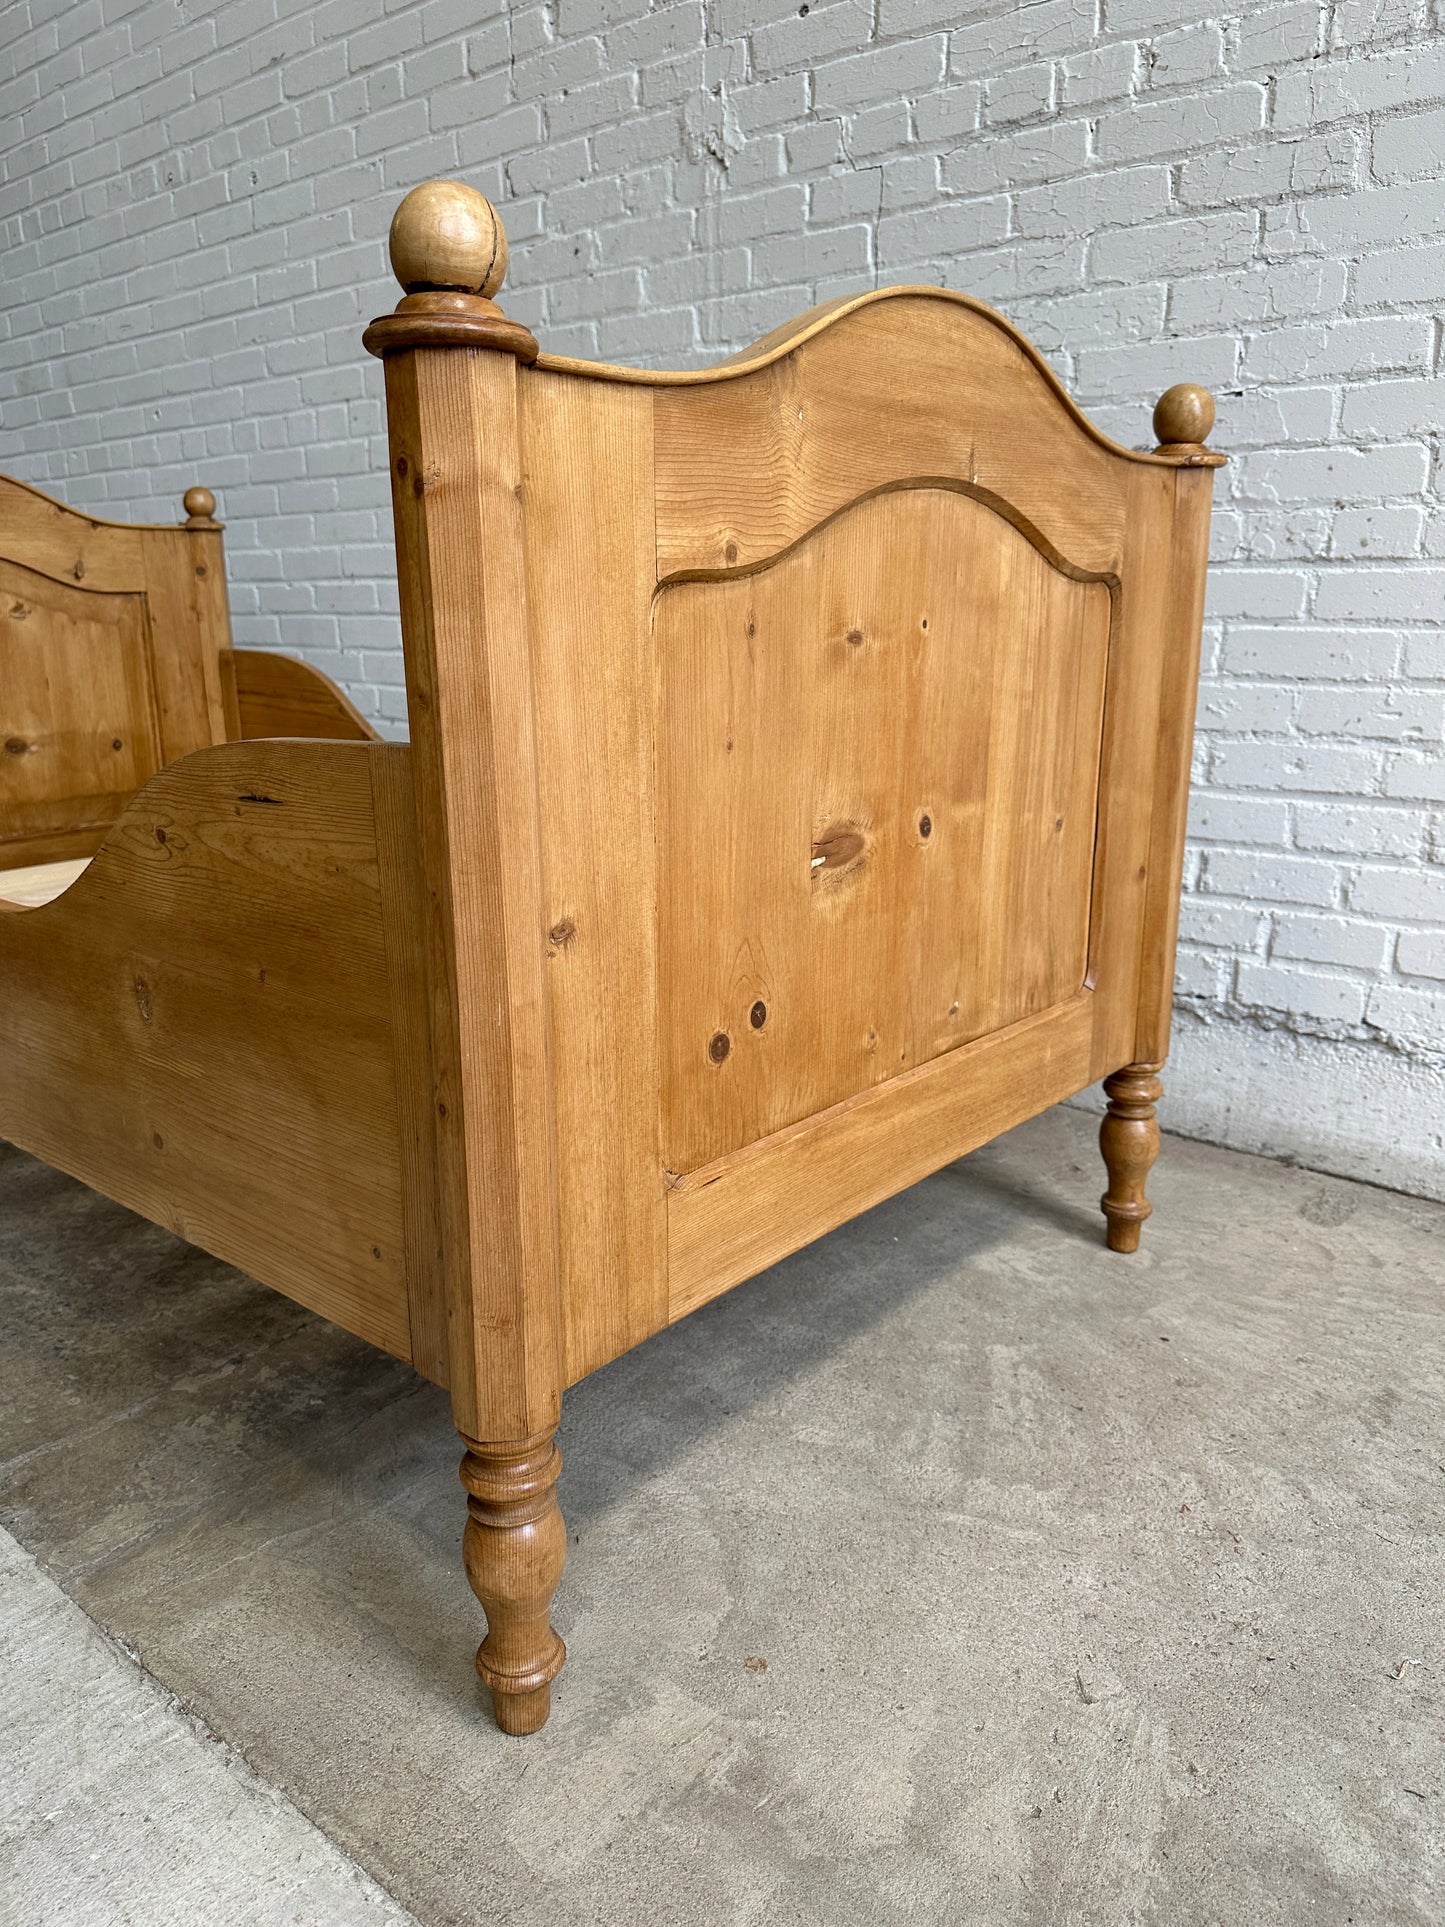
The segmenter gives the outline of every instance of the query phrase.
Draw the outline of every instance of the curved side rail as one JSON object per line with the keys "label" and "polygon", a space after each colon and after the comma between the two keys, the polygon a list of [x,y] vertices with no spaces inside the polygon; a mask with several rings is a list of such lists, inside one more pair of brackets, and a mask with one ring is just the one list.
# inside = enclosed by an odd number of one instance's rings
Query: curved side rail
{"label": "curved side rail", "polygon": [[373,1342],[437,1374],[436,1342],[427,1335],[427,1237],[415,1212],[426,1174],[412,1078],[427,1065],[424,999],[409,960],[420,915],[405,745],[266,742],[215,746],[168,766],[140,789],[81,876],[54,901],[0,917],[0,1135]]}

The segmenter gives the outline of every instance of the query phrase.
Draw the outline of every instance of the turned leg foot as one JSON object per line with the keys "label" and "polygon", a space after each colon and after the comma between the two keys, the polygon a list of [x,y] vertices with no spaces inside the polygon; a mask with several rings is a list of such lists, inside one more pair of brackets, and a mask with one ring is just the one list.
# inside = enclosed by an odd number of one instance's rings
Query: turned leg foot
{"label": "turned leg foot", "polygon": [[565,1528],[555,1495],[562,1459],[551,1432],[520,1441],[489,1443],[463,1438],[468,1449],[461,1465],[461,1479],[469,1495],[463,1554],[468,1580],[486,1612],[488,1631],[476,1657],[477,1672],[492,1692],[496,1721],[505,1733],[519,1735],[535,1732],[544,1724],[550,1711],[551,1683],[565,1660],[565,1646],[550,1624],[550,1604],[565,1563]]}
{"label": "turned leg foot", "polygon": [[1153,1210],[1145,1194],[1146,1179],[1160,1149],[1155,1107],[1163,1088],[1157,1073],[1163,1065],[1142,1063],[1126,1066],[1104,1081],[1109,1108],[1100,1129],[1100,1147],[1108,1172],[1108,1187],[1100,1203],[1107,1222],[1107,1244],[1115,1252],[1130,1253],[1138,1249],[1142,1224]]}

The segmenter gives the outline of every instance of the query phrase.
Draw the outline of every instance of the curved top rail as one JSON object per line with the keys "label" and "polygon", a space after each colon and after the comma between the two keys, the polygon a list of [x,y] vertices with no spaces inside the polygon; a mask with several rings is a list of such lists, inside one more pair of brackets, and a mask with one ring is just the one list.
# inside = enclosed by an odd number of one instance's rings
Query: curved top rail
{"label": "curved top rail", "polygon": [[1127,461],[1170,467],[1218,467],[1227,459],[1203,445],[1214,418],[1213,398],[1193,384],[1181,384],[1161,397],[1154,418],[1161,445],[1152,452],[1129,449],[1102,432],[1078,406],[1034,344],[992,307],[960,292],[924,284],[904,284],[838,298],[804,312],[738,354],[696,371],[646,370],[540,352],[532,332],[505,316],[493,297],[500,291],[508,260],[505,230],[493,205],[476,190],[456,181],[432,180],[413,189],[398,206],[390,230],[391,261],[404,295],[394,314],[373,321],[362,340],[369,351],[381,356],[409,349],[455,346],[503,351],[544,372],[642,387],[695,388],[740,378],[776,363],[837,323],[880,302],[902,298],[936,300],[968,310],[1005,335],[1034,367],[1080,430],[1108,454]]}
{"label": "curved top rail", "polygon": [[[77,519],[96,529],[106,528],[134,532],[158,531],[173,532],[178,524],[125,522],[103,517],[55,498],[33,484],[6,474],[0,474],[0,489],[13,489],[31,497],[58,514]],[[186,491],[187,497],[204,495],[210,506],[202,511],[188,499],[182,503],[187,512],[189,526],[215,528],[222,526],[208,519],[216,504],[210,491],[192,488]]]}
{"label": "curved top rail", "polygon": [[744,377],[776,363],[843,319],[881,302],[902,297],[938,300],[971,311],[1006,335],[1026,356],[1079,427],[1107,453],[1129,461],[1171,467],[1224,465],[1226,457],[1195,443],[1167,445],[1151,453],[1129,448],[1108,437],[1082,410],[1032,341],[995,309],[972,296],[928,284],[899,284],[850,296],[838,297],[797,315],[740,352],[697,370],[649,370],[546,353],[539,354],[534,365],[540,370],[604,381],[656,387],[702,386]]}

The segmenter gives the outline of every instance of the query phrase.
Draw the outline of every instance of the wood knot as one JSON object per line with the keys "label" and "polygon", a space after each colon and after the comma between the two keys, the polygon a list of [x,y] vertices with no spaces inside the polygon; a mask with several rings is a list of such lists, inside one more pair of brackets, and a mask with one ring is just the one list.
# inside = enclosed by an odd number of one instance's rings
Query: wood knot
{"label": "wood knot", "polygon": [[864,641],[864,635],[862,630],[858,628],[852,628],[847,631],[845,639],[848,646],[855,648],[861,647]]}
{"label": "wood knot", "polygon": [[548,933],[548,940],[554,951],[566,950],[576,936],[576,924],[571,918],[564,918],[551,927]]}
{"label": "wood knot", "polygon": [[857,865],[866,855],[866,838],[856,826],[845,823],[838,823],[828,827],[813,843],[810,868],[814,879],[844,870]]}
{"label": "wood knot", "polygon": [[711,1038],[708,1045],[708,1054],[711,1061],[719,1066],[727,1059],[731,1049],[731,1041],[726,1032],[718,1031]]}
{"label": "wood knot", "polygon": [[140,1016],[144,1022],[149,1023],[153,1020],[153,1002],[150,987],[144,978],[136,977],[134,984],[134,992]]}
{"label": "wood knot", "polygon": [[929,814],[925,813],[919,818],[918,831],[921,839],[926,840],[931,836],[933,828],[932,818]]}
{"label": "wood knot", "polygon": [[762,1029],[766,1023],[768,1014],[766,1003],[761,999],[754,1002],[749,1013],[749,1020],[752,1027],[756,1030]]}
{"label": "wood knot", "polygon": [[11,737],[5,740],[4,748],[7,754],[18,756],[27,753],[31,746],[28,741],[20,737]]}

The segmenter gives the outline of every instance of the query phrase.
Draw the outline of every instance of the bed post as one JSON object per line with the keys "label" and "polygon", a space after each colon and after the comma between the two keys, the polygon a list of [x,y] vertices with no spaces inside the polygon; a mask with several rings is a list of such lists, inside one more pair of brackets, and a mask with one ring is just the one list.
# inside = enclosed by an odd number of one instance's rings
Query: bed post
{"label": "bed post", "polygon": [[1161,1144],[1155,1109],[1164,1089],[1160,1079],[1169,1048],[1190,765],[1193,747],[1213,469],[1224,460],[1205,446],[1215,420],[1215,404],[1208,390],[1194,383],[1179,383],[1161,395],[1152,416],[1159,452],[1181,460],[1173,475],[1170,583],[1159,642],[1163,660],[1134,1060],[1105,1079],[1107,1111],[1099,1131],[1109,1182],[1101,1201],[1109,1249],[1122,1253],[1137,1252],[1143,1223],[1153,1212],[1144,1187]]}
{"label": "bed post", "polygon": [[404,197],[390,228],[391,263],[406,292],[395,313],[371,324],[364,345],[385,360],[394,515],[419,835],[427,889],[432,1038],[451,1394],[455,1421],[467,1448],[461,1475],[469,1496],[464,1563],[489,1625],[476,1662],[503,1731],[528,1734],[543,1725],[565,1649],[549,1622],[550,1602],[564,1563],[565,1533],[556,1498],[562,1374],[554,1138],[550,1079],[533,685],[524,566],[519,370],[537,357],[536,340],[491,300],[506,273],[506,237],[492,207],[478,192],[455,183],[428,182]]}

